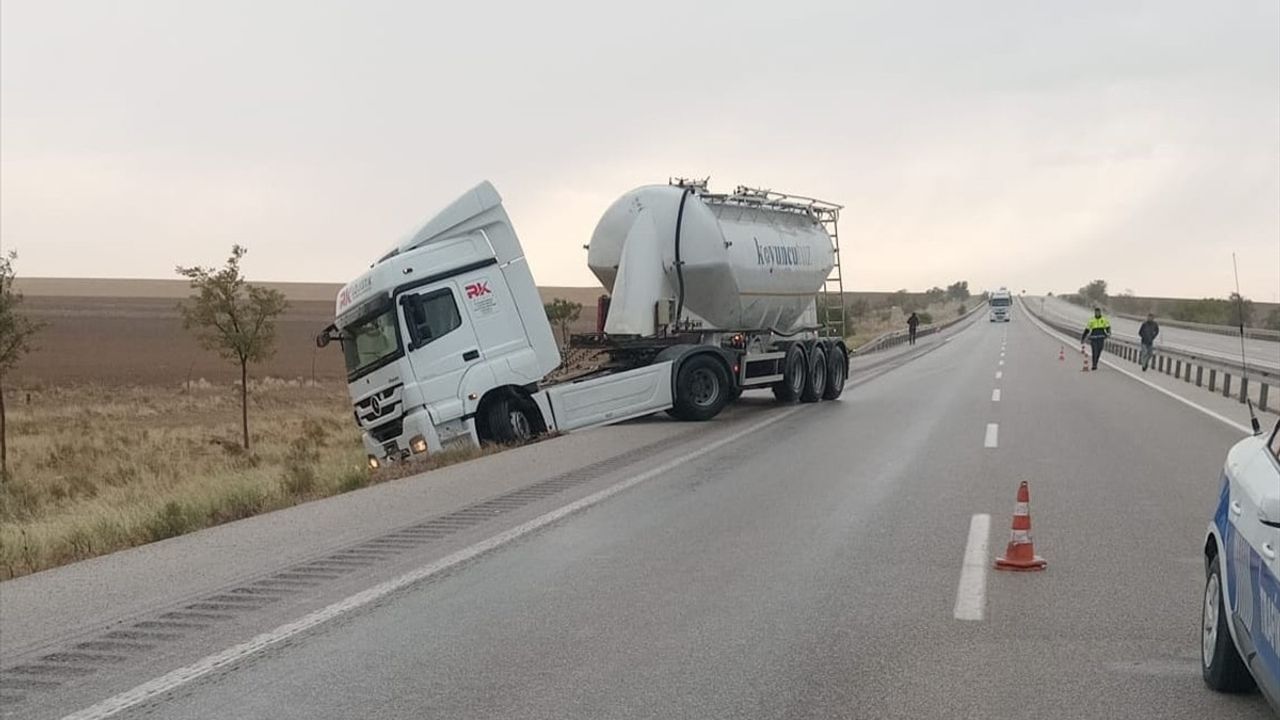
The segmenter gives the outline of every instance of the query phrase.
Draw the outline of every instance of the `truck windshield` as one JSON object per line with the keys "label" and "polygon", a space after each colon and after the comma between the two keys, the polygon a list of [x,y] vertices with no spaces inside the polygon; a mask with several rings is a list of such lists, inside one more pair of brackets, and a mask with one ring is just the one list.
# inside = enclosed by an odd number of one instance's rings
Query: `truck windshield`
{"label": "truck windshield", "polygon": [[401,344],[397,324],[397,316],[393,305],[379,313],[367,316],[342,329],[342,342],[349,379],[354,379],[384,365],[401,354]]}
{"label": "truck windshield", "polygon": [[1008,297],[993,297],[990,302],[991,306],[996,307],[1005,307],[1011,305],[1011,299]]}

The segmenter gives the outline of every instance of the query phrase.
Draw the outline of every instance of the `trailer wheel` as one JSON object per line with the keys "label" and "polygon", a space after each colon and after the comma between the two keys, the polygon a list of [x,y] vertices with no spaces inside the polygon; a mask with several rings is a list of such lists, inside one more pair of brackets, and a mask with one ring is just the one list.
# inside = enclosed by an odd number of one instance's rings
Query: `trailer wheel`
{"label": "trailer wheel", "polygon": [[805,354],[800,344],[796,343],[789,347],[783,361],[783,379],[772,386],[773,394],[778,401],[787,403],[796,401],[800,396],[804,388],[806,372]]}
{"label": "trailer wheel", "polygon": [[834,400],[840,397],[843,391],[847,375],[848,363],[847,357],[839,347],[834,346],[829,349],[827,359],[827,369],[826,386],[822,396],[824,400]]}
{"label": "trailer wheel", "polygon": [[828,371],[826,353],[821,345],[816,345],[811,352],[807,368],[803,390],[800,398],[802,402],[810,403],[820,401],[826,389],[826,380]]}
{"label": "trailer wheel", "polygon": [[676,395],[670,414],[678,419],[692,421],[704,421],[715,417],[729,401],[729,380],[723,365],[713,357],[700,353],[682,363],[678,371],[675,386]]}
{"label": "trailer wheel", "polygon": [[538,435],[538,424],[535,410],[530,403],[520,398],[505,396],[496,398],[489,404],[487,415],[489,434],[492,440],[498,443],[523,443]]}

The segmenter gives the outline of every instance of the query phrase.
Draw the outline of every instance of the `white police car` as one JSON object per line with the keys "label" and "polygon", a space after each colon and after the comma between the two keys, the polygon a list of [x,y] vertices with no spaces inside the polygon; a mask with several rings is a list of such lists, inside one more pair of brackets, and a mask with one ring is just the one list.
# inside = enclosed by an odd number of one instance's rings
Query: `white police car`
{"label": "white police car", "polygon": [[1280,547],[1280,422],[1269,434],[1255,435],[1236,444],[1229,452],[1224,467],[1220,498],[1205,541],[1206,578],[1202,615],[1202,671],[1205,682],[1216,691],[1237,692],[1259,687],[1273,707],[1280,711],[1280,609],[1280,561],[1276,558]]}

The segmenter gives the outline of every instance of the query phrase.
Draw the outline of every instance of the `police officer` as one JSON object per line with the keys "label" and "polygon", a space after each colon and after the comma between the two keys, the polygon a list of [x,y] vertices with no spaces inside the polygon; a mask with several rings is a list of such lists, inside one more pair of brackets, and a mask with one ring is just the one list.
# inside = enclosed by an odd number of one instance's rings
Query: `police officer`
{"label": "police officer", "polygon": [[1105,342],[1111,335],[1111,326],[1109,320],[1103,317],[1102,310],[1098,307],[1094,307],[1094,317],[1089,320],[1082,334],[1081,339],[1082,345],[1086,339],[1090,342],[1092,350],[1092,370],[1096,370]]}

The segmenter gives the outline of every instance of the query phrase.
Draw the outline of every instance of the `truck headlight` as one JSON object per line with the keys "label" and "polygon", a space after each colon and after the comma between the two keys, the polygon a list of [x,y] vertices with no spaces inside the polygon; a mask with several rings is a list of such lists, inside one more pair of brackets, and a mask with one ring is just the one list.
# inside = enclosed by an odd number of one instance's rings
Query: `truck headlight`
{"label": "truck headlight", "polygon": [[372,455],[368,455],[368,465],[371,470],[376,470],[380,467],[380,463],[378,459]]}
{"label": "truck headlight", "polygon": [[426,453],[428,446],[425,436],[419,435],[415,435],[410,442],[410,448],[414,454]]}

